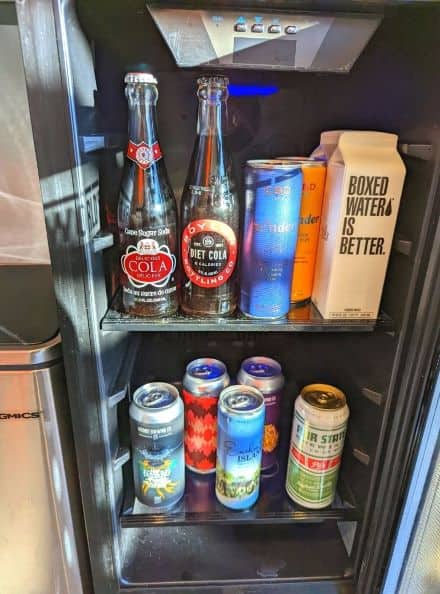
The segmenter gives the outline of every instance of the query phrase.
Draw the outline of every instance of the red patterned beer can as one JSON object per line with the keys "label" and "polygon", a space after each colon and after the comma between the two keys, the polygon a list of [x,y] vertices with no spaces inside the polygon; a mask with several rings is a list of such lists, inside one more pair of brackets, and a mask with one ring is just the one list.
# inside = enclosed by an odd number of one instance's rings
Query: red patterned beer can
{"label": "red patterned beer can", "polygon": [[192,471],[203,474],[215,472],[216,464],[217,440],[217,415],[218,397],[221,391],[230,384],[230,380],[226,367],[221,361],[211,358],[201,358],[188,363],[183,381],[183,396],[185,407],[185,464]]}

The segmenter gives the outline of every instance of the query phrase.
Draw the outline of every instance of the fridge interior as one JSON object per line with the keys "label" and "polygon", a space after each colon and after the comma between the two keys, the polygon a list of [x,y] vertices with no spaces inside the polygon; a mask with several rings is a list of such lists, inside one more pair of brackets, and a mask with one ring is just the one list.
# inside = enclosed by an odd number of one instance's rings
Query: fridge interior
{"label": "fridge interior", "polygon": [[[119,255],[115,233],[116,210],[126,137],[127,111],[122,82],[125,72],[144,64],[159,80],[158,122],[160,139],[172,185],[179,202],[195,134],[196,110],[195,82],[203,69],[178,69],[142,0],[127,2],[77,2],[78,20],[93,52],[94,102],[81,101],[81,93],[75,93],[75,137],[85,180],[99,179],[99,221],[86,229],[87,262],[92,320],[102,328],[97,335],[102,390],[99,397],[103,435],[108,444],[108,503],[115,521],[115,547],[121,585],[147,589],[171,585],[183,587],[250,582],[257,584],[328,580],[352,582],[359,574],[371,513],[398,394],[398,374],[411,324],[411,312],[420,289],[425,257],[432,240],[429,223],[436,213],[433,197],[438,170],[436,154],[437,67],[432,58],[438,43],[438,8],[425,6],[376,6],[384,19],[349,74],[222,69],[234,84],[272,85],[278,89],[273,95],[230,97],[228,139],[240,180],[246,159],[309,154],[319,143],[320,131],[331,129],[363,129],[398,133],[407,174],[378,322],[341,325],[311,318],[306,310],[282,325],[243,323],[196,323],[183,319],[170,324],[128,319],[109,309],[117,292]],[[224,361],[233,377],[243,359],[256,354],[270,356],[281,362],[286,378],[279,466],[274,476],[262,477],[262,496],[253,510],[232,513],[215,500],[212,480],[189,476],[184,502],[166,514],[146,515],[133,493],[128,416],[129,397],[138,386],[153,380],[181,383],[186,364],[196,357],[211,356]],[[330,508],[309,511],[293,504],[284,492],[285,467],[294,399],[303,385],[319,381],[336,385],[345,392],[351,412],[336,501]],[[73,89],[81,89],[89,63],[70,40],[64,46],[70,49]]]}

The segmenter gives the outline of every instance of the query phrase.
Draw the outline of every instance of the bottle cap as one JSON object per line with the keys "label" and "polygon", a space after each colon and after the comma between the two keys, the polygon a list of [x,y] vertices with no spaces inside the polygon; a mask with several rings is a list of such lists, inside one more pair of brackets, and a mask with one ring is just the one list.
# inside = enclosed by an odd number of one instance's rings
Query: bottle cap
{"label": "bottle cap", "polygon": [[157,85],[157,80],[151,73],[143,72],[128,72],[123,79],[126,84],[134,83],[138,83],[151,84]]}
{"label": "bottle cap", "polygon": [[228,77],[224,76],[203,76],[198,79],[197,82],[199,86],[209,85],[209,86],[213,87],[226,88],[229,83]]}

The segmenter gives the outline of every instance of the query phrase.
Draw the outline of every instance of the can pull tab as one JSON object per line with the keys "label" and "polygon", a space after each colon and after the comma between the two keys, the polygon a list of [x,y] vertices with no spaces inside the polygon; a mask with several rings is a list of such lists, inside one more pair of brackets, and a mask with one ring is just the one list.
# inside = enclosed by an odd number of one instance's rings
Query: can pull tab
{"label": "can pull tab", "polygon": [[202,365],[197,367],[194,369],[194,375],[196,375],[196,377],[204,377],[209,376],[211,372],[211,368],[206,365]]}
{"label": "can pull tab", "polygon": [[157,391],[158,392],[152,392],[146,396],[144,400],[144,404],[147,406],[153,406],[160,402],[163,398],[163,394],[161,392]]}
{"label": "can pull tab", "polygon": [[326,392],[321,392],[318,397],[317,400],[318,404],[323,405],[327,404],[330,400],[334,399],[334,397],[332,394],[324,393]]}
{"label": "can pull tab", "polygon": [[249,399],[248,396],[244,395],[239,395],[231,399],[231,405],[233,405],[233,407],[237,409],[241,409],[247,407],[249,403]]}

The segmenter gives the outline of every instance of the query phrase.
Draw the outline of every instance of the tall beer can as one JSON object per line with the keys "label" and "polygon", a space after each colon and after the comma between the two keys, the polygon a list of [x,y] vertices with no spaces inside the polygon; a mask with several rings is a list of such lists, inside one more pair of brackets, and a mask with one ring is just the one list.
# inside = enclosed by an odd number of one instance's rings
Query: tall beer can
{"label": "tall beer can", "polygon": [[326,176],[326,162],[317,158],[289,157],[285,160],[301,165],[303,176],[303,184],[299,224],[298,239],[294,259],[293,275],[291,289],[291,302],[298,304],[305,304],[310,301],[312,292],[317,251],[322,208]]}
{"label": "tall beer can", "polygon": [[284,384],[284,377],[279,363],[273,359],[266,357],[258,356],[254,356],[243,361],[237,376],[237,383],[244,385],[250,385],[256,388],[263,394],[265,401],[265,417],[262,460],[262,469],[266,469],[272,467],[276,462],[276,454],[279,441],[279,421],[281,409],[282,391]]}
{"label": "tall beer can", "polygon": [[218,398],[221,391],[230,384],[230,379],[224,364],[219,360],[205,357],[193,361],[188,364],[183,381],[183,398],[185,406],[185,458],[186,466],[194,472],[205,474],[215,472],[216,464],[217,436],[217,412]]}
{"label": "tall beer can", "polygon": [[270,161],[248,161],[245,174],[246,196],[244,228],[241,256],[241,272],[240,305],[241,310],[246,316],[265,319],[275,319],[286,316],[290,308],[290,291],[295,250],[297,240],[303,176],[300,164],[276,160]]}
{"label": "tall beer can", "polygon": [[148,511],[153,513],[165,511],[174,506],[183,496],[185,487],[185,471],[183,437],[184,427],[183,404],[178,391],[174,386],[161,382],[155,382],[143,385],[135,391],[129,411],[131,430],[135,495],[147,507]]}
{"label": "tall beer can", "polygon": [[264,396],[257,389],[250,386],[235,386],[227,387],[220,395],[218,413],[218,440],[216,478],[216,495],[218,500],[228,508],[239,510],[247,509],[255,503],[259,495],[262,447],[265,410]]}
{"label": "tall beer can", "polygon": [[325,384],[312,384],[303,388],[296,400],[292,428],[286,483],[287,493],[292,500],[305,507],[313,509],[319,509],[330,505],[333,501],[335,495],[339,468],[342,454],[349,412],[345,396],[342,391],[333,386]]}

